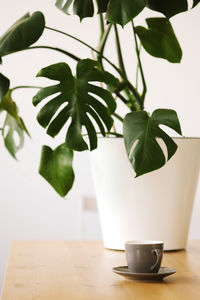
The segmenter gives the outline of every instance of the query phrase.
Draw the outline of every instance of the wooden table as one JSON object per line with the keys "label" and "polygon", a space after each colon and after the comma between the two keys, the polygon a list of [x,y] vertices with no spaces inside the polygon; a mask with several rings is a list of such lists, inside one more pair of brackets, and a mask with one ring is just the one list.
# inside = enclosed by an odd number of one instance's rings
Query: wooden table
{"label": "wooden table", "polygon": [[200,300],[200,241],[196,241],[190,242],[186,251],[168,252],[164,254],[163,262],[163,266],[176,268],[177,273],[168,277],[162,282],[148,282],[130,281],[112,272],[112,267],[126,264],[125,259],[124,252],[105,250],[101,242],[91,241],[15,241],[12,246],[3,288],[1,300],[108,300],[127,300],[131,299],[142,300],[151,300],[155,299],[164,300]]}

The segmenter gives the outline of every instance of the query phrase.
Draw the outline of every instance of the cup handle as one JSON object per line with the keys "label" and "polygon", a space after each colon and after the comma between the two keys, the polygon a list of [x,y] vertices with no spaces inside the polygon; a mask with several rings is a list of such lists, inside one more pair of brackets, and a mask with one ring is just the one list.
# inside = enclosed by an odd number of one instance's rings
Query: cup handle
{"label": "cup handle", "polygon": [[157,265],[160,261],[162,253],[161,252],[159,249],[153,249],[152,251],[152,255],[154,252],[156,255],[156,263],[155,264],[151,266],[150,270],[153,271],[156,267]]}

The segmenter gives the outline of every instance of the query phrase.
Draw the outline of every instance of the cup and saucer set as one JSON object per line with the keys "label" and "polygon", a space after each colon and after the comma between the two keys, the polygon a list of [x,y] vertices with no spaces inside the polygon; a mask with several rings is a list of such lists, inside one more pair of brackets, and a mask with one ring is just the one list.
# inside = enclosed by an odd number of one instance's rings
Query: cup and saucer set
{"label": "cup and saucer set", "polygon": [[126,241],[125,244],[125,251],[127,263],[127,266],[114,267],[113,270],[116,274],[123,276],[127,279],[134,280],[160,281],[165,277],[176,273],[176,269],[165,267],[161,267],[161,265],[163,254],[164,243],[161,241]]}

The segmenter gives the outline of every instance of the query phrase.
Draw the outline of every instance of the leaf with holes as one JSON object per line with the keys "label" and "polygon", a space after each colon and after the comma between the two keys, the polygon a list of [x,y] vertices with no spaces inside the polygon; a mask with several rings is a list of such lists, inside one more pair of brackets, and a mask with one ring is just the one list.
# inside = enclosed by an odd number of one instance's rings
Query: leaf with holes
{"label": "leaf with holes", "polygon": [[[102,82],[117,87],[119,81],[111,74],[101,70],[99,63],[89,59],[79,61],[77,65],[76,76],[72,75],[70,67],[65,63],[60,63],[49,66],[41,70],[37,76],[40,76],[59,81],[59,83],[54,85],[43,88],[33,97],[33,104],[36,105],[49,96],[59,93],[59,94],[45,104],[40,111],[37,117],[39,123],[45,128],[47,127],[47,133],[53,137],[57,135],[68,120],[72,119],[67,131],[66,142],[68,147],[74,150],[81,151],[88,149],[88,145],[83,138],[82,133],[82,126],[86,128],[89,138],[90,146],[90,150],[97,148],[97,134],[92,121],[95,121],[102,135],[105,136],[105,126],[109,132],[112,126],[113,120],[110,114],[113,114],[116,108],[116,103],[111,93],[105,89],[96,85],[92,84],[92,82]],[[64,108],[55,116],[58,110],[63,104],[66,104]],[[98,98],[102,100],[101,102]]]}
{"label": "leaf with holes", "polygon": [[10,83],[9,79],[2,74],[0,72],[0,103],[3,97],[4,97],[8,90],[10,85]]}
{"label": "leaf with holes", "polygon": [[37,41],[42,34],[45,26],[45,20],[43,14],[40,12],[36,12],[31,15],[28,13],[21,18],[9,28],[7,32],[1,37],[0,38],[0,55],[1,57],[10,53],[17,51],[19,51],[28,47]]}
{"label": "leaf with holes", "polygon": [[119,24],[123,26],[133,19],[135,17],[143,10],[146,5],[146,0],[139,0],[141,1],[135,0],[110,0],[108,4],[107,12],[106,17],[109,22]]}
{"label": "leaf with holes", "polygon": [[51,185],[59,194],[60,196],[64,197],[72,187],[74,179],[74,174],[72,166],[73,156],[73,151],[66,146],[66,144],[62,144],[54,150],[47,146],[42,146],[42,151],[40,165],[39,172]]}
{"label": "leaf with holes", "polygon": [[164,142],[167,148],[168,154],[167,160],[169,160],[174,154],[176,152],[177,146],[173,140],[160,128],[160,125],[164,125],[169,127],[176,131],[177,133],[181,134],[181,130],[178,118],[176,113],[174,110],[166,109],[158,109],[157,111],[156,109],[150,117],[146,111],[131,112],[127,114],[124,120],[124,129],[123,127],[125,145],[128,156],[134,170],[136,174],[136,177],[160,168],[166,163],[166,160],[163,152],[161,148],[155,138],[161,138]]}
{"label": "leaf with holes", "polygon": [[[69,9],[72,5],[73,3],[73,12],[74,14],[79,16],[81,20],[82,19],[88,17],[92,17],[94,14],[94,0],[57,0],[56,3],[56,7],[63,11],[64,13],[69,14]],[[101,13],[106,12],[109,0],[97,0],[97,3],[98,13]]]}
{"label": "leaf with holes", "polygon": [[[23,147],[24,143],[24,132],[19,121],[18,121],[8,113],[7,114],[3,127],[3,131],[2,132],[4,140],[5,145],[10,154],[16,159],[16,153]],[[15,138],[14,134],[16,134],[18,137],[19,142],[15,140]],[[7,130],[8,127],[8,132]]]}
{"label": "leaf with holes", "polygon": [[155,11],[157,11],[163,13],[167,18],[171,18],[173,16],[177,14],[188,10],[188,1],[186,0],[169,0],[165,1],[159,0],[147,0],[147,7]]}
{"label": "leaf with holes", "polygon": [[[7,149],[14,158],[16,159],[16,153],[23,147],[24,141],[24,132],[25,132],[30,136],[28,131],[22,119],[18,114],[18,110],[15,102],[12,100],[11,95],[11,91],[9,90],[5,96],[3,98],[0,104],[0,112],[4,111],[8,112],[7,113],[4,123],[2,133],[4,140],[5,145]],[[15,133],[18,137],[19,143],[15,140]]]}
{"label": "leaf with holes", "polygon": [[141,26],[136,26],[135,30],[140,40],[142,45],[147,52],[151,55],[155,57],[159,57],[167,60],[173,63],[179,63],[182,57],[182,51],[174,32],[171,24],[168,19],[164,18],[149,18],[145,20],[147,21],[148,29]]}

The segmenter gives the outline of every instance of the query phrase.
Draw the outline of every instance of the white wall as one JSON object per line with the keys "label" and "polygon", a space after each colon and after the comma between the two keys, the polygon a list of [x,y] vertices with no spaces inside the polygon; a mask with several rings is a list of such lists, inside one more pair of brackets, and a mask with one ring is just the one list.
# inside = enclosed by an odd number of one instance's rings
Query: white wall
{"label": "white wall", "polygon": [[[100,238],[101,236],[97,212],[90,203],[95,198],[87,152],[76,155],[74,163],[76,175],[75,185],[65,200],[61,199],[37,172],[40,156],[41,144],[47,144],[54,147],[63,141],[63,137],[55,141],[45,135],[44,130],[37,124],[35,117],[37,109],[32,106],[31,99],[35,92],[31,90],[17,90],[15,94],[15,99],[20,109],[20,113],[23,117],[33,139],[26,138],[25,147],[18,155],[19,162],[14,161],[3,147],[2,141],[0,141],[0,164],[1,168],[0,179],[0,284],[2,279],[10,243],[13,239],[63,239]],[[181,65],[173,65],[161,60],[152,58],[143,53],[143,62],[148,86],[147,109],[151,111],[156,108],[168,107],[176,109],[181,120],[184,136],[199,136],[200,129],[199,114],[200,105],[199,96],[200,36],[197,31],[200,26],[199,13],[199,7],[187,14],[181,14],[173,19],[174,28],[184,51],[184,57]],[[0,22],[0,35],[4,32],[13,22],[28,11],[42,10],[46,15],[47,25],[75,34],[95,47],[98,41],[98,35],[96,31],[98,20],[93,21],[89,20],[83,21],[81,27],[77,17],[67,17],[61,12],[55,9],[54,1],[40,0],[29,1],[23,0],[8,0],[0,2],[1,17]],[[28,84],[42,85],[42,79],[34,79],[35,75],[41,68],[50,64],[62,61],[66,61],[66,57],[58,53],[45,50],[33,50],[19,53],[14,55],[5,57],[3,61],[2,72],[12,80],[12,86]],[[55,44],[68,50],[83,58],[90,56],[90,51],[85,47],[67,38],[59,37],[53,33],[47,32],[45,37],[38,44]],[[190,238],[200,238],[200,222],[199,218],[200,204],[200,186],[197,193],[191,227]],[[131,43],[127,43],[130,33],[130,29],[127,25],[127,33],[121,40],[127,53],[126,58],[130,75],[135,79],[135,66],[130,65],[130,60],[133,50]],[[143,17],[156,14],[145,11],[142,17],[136,18],[136,23],[141,24]],[[114,60],[112,47],[107,48],[107,53]],[[72,63],[73,69],[75,65],[72,60],[67,59],[67,63]],[[89,209],[83,210],[87,205]]]}

